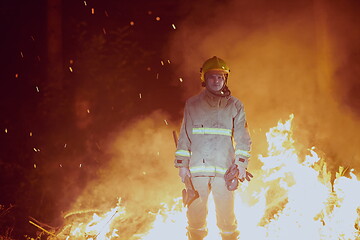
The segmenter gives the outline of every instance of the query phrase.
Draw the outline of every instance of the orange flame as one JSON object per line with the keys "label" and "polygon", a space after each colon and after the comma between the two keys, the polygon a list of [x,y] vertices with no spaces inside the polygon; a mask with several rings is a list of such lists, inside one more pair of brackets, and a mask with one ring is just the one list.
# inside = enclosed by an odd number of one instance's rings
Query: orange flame
{"label": "orange flame", "polygon": [[[353,169],[350,170],[350,177],[343,176],[344,168],[340,168],[333,182],[324,159],[320,158],[313,146],[307,155],[301,158],[295,149],[291,126],[294,115],[290,115],[290,119],[284,122],[279,121],[277,126],[270,129],[266,134],[268,145],[268,152],[266,156],[261,155],[257,156],[263,165],[255,174],[255,178],[250,182],[244,182],[236,192],[236,212],[241,239],[275,240],[318,239],[360,239],[359,227],[360,223],[360,182],[355,175]],[[182,205],[180,198],[176,198],[171,205],[163,204],[148,232],[135,235],[130,239],[153,240],[164,239],[181,240],[186,239],[186,210]],[[125,208],[118,205],[103,216],[94,215],[92,220],[86,224],[82,223],[77,226],[66,239],[119,239],[116,229],[111,228],[111,222],[119,220],[125,212]],[[215,209],[211,195],[209,201],[208,229],[209,233],[205,240],[214,240],[220,238],[216,225]]]}

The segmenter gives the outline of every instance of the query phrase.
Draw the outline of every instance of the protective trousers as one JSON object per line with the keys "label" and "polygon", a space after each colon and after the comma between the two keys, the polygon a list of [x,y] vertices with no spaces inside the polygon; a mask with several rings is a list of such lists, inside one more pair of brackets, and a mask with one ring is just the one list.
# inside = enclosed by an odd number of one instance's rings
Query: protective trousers
{"label": "protective trousers", "polygon": [[224,178],[222,177],[193,177],[192,180],[194,187],[198,192],[200,197],[193,202],[189,207],[187,212],[188,222],[188,230],[187,234],[189,240],[202,240],[207,234],[206,219],[208,212],[208,198],[211,191],[213,195],[216,211],[217,227],[218,225],[223,240],[236,240],[239,234],[237,230],[237,224],[234,212],[234,192],[227,190]]}

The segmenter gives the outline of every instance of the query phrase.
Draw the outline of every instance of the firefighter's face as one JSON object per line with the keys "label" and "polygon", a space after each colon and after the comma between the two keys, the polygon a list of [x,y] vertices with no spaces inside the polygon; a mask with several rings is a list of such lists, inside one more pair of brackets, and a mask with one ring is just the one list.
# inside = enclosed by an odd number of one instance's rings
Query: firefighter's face
{"label": "firefighter's face", "polygon": [[210,72],[206,73],[205,77],[206,81],[206,86],[210,91],[217,92],[221,91],[225,83],[225,77],[226,79],[225,73],[218,71],[216,72]]}

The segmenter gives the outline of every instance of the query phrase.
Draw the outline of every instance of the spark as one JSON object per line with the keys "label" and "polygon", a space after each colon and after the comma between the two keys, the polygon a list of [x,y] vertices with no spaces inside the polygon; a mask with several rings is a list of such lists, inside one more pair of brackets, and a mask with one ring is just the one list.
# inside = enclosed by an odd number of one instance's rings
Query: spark
{"label": "spark", "polygon": [[89,114],[90,113],[90,109],[87,109],[87,113]]}
{"label": "spark", "polygon": [[130,25],[133,26],[135,25],[134,21],[130,21]]}
{"label": "spark", "polygon": [[87,2],[85,1],[84,0],[84,5],[87,6]]}
{"label": "spark", "polygon": [[73,71],[72,67],[69,67],[70,72],[74,72]]}
{"label": "spark", "polygon": [[82,167],[82,163],[80,163],[79,167],[81,168]]}
{"label": "spark", "polygon": [[31,131],[29,134],[30,137],[33,135]]}
{"label": "spark", "polygon": [[35,169],[37,167],[38,166],[34,163],[33,165]]}
{"label": "spark", "polygon": [[60,162],[59,166],[62,168],[62,164]]}
{"label": "spark", "polygon": [[104,35],[106,35],[106,31],[104,27],[102,30],[103,30]]}
{"label": "spark", "polygon": [[67,146],[66,142],[64,145],[64,148],[68,147]]}
{"label": "spark", "polygon": [[160,21],[160,17],[156,17],[156,19],[155,17],[156,21]]}
{"label": "spark", "polygon": [[39,87],[37,85],[36,88],[37,92],[39,92]]}
{"label": "spark", "polygon": [[144,175],[148,174],[144,171],[141,173]]}
{"label": "spark", "polygon": [[91,12],[94,16],[95,12],[94,8],[91,8]]}
{"label": "spark", "polygon": [[18,78],[19,76],[19,74],[17,72],[15,75],[15,78]]}
{"label": "spark", "polygon": [[5,129],[5,133],[8,133],[8,129],[6,127]]}
{"label": "spark", "polygon": [[168,125],[168,123],[166,119],[164,119],[165,124]]}
{"label": "spark", "polygon": [[165,66],[164,65],[164,63],[161,59],[161,65]]}
{"label": "spark", "polygon": [[36,152],[37,152],[37,149],[35,148],[32,149]]}
{"label": "spark", "polygon": [[139,98],[141,99],[142,98],[142,94],[140,92],[139,94]]}
{"label": "spark", "polygon": [[171,61],[169,60],[167,60],[168,64],[171,64]]}
{"label": "spark", "polygon": [[172,24],[173,29],[176,30],[176,28],[175,24]]}
{"label": "spark", "polygon": [[159,73],[157,73],[156,78],[157,80],[159,77]]}
{"label": "spark", "polygon": [[180,76],[179,81],[182,82],[183,82],[183,80]]}
{"label": "spark", "polygon": [[24,57],[22,50],[21,52],[20,50],[20,54],[23,59]]}

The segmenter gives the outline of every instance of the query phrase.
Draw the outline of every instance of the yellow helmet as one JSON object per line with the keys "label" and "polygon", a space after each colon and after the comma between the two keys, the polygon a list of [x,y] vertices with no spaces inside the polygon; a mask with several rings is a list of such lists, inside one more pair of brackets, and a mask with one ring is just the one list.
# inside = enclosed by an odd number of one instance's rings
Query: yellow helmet
{"label": "yellow helmet", "polygon": [[224,60],[215,56],[211,58],[205,61],[200,70],[201,77],[200,75],[201,82],[204,86],[205,80],[205,76],[206,72],[213,70],[217,70],[222,71],[226,73],[226,80],[230,72],[230,69]]}

